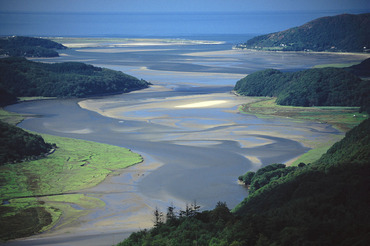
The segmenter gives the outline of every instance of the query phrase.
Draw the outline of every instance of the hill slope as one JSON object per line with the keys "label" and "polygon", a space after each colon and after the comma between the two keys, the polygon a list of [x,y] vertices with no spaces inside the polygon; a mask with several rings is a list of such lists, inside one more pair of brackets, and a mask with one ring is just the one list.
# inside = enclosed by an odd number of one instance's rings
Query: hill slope
{"label": "hill slope", "polygon": [[284,73],[273,69],[269,69],[253,73],[238,81],[233,89],[238,93],[247,96],[270,96],[277,97],[277,104],[281,105],[302,106],[363,106],[367,103],[370,92],[370,81],[362,80],[344,69],[338,68],[322,68],[320,69],[309,69],[302,71],[290,73]]}
{"label": "hill slope", "polygon": [[4,90],[10,94],[18,97],[23,96],[67,97],[83,97],[95,95],[100,95],[110,93],[122,93],[140,89],[147,88],[150,83],[128,75],[121,72],[76,62],[59,63],[51,64],[33,62],[23,58],[8,58],[0,59],[0,89]]}
{"label": "hill slope", "polygon": [[301,26],[288,29],[284,31],[258,36],[249,40],[244,44],[238,46],[254,49],[265,49],[289,51],[301,51],[305,50],[320,51],[334,51],[357,52],[370,51],[370,14],[350,15],[352,14],[345,14],[335,16],[316,19]]}
{"label": "hill slope", "polygon": [[[192,205],[177,215],[171,207],[168,209],[166,222],[162,218],[161,213],[156,213],[156,224],[153,229],[135,233],[119,245],[256,245],[260,246],[265,245],[321,245],[364,246],[370,244],[370,213],[368,207],[370,200],[368,193],[370,186],[368,179],[370,172],[370,160],[369,156],[370,140],[370,120],[368,119],[347,133],[345,138],[335,145],[318,161],[309,165],[301,165],[297,168],[286,169],[283,164],[276,164],[262,168],[256,177],[266,182],[258,188],[250,192],[249,196],[231,214],[224,203],[218,203],[213,211],[198,212]],[[255,185],[256,180],[252,181]]]}
{"label": "hill slope", "polygon": [[18,36],[14,36],[12,37],[8,37],[0,38],[0,55],[12,56],[29,57],[55,57],[60,56],[56,50],[57,49],[66,49],[66,47],[60,44],[50,40],[41,38],[26,37]]}
{"label": "hill slope", "polygon": [[0,121],[0,165],[11,162],[18,162],[24,159],[32,157],[36,157],[42,154],[47,153],[54,147],[51,144],[45,143],[44,139],[41,136],[29,133],[20,128],[11,125]]}

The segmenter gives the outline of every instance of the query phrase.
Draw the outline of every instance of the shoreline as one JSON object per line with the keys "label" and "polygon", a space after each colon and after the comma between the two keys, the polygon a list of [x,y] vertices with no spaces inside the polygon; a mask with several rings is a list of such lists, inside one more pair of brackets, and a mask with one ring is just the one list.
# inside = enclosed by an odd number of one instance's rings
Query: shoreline
{"label": "shoreline", "polygon": [[[164,76],[169,81],[163,82],[165,86],[151,86],[147,89],[133,92],[121,96],[85,98],[77,104],[90,113],[83,115],[84,120],[98,118],[88,118],[96,113],[109,117],[109,125],[104,125],[106,134],[108,128],[117,136],[123,134],[115,143],[125,145],[133,139],[140,139],[130,148],[136,153],[145,153],[160,164],[144,172],[135,170],[146,162],[122,170],[119,175],[112,174],[99,184],[123,187],[114,180],[123,177],[126,188],[122,188],[122,192],[114,191],[122,197],[117,200],[109,200],[104,210],[108,210],[108,205],[121,206],[102,216],[101,211],[93,210],[86,216],[74,222],[75,227],[65,228],[59,235],[56,230],[54,240],[47,231],[41,238],[55,242],[57,236],[61,240],[56,243],[75,242],[81,238],[90,237],[84,245],[89,245],[100,239],[99,245],[110,244],[109,235],[102,240],[99,228],[105,228],[107,234],[118,236],[119,232],[114,229],[123,225],[133,229],[137,221],[144,224],[144,220],[151,224],[152,213],[149,209],[158,205],[166,207],[165,201],[172,201],[186,193],[178,195],[177,191],[171,187],[170,178],[174,178],[168,172],[150,180],[152,170],[171,168],[172,164],[181,167],[186,163],[192,163],[192,168],[180,169],[177,173],[187,172],[187,178],[198,174],[197,164],[213,164],[223,158],[225,163],[243,162],[242,170],[250,168],[256,169],[278,156],[282,159],[296,153],[281,153],[280,146],[288,149],[297,143],[303,146],[302,141],[307,138],[309,142],[316,131],[325,134],[326,126],[306,124],[292,126],[284,120],[267,121],[251,118],[239,119],[236,105],[248,99],[236,96],[230,99],[230,93],[213,93],[213,95],[178,96],[174,97],[164,93],[175,91],[186,83],[198,86],[215,86],[229,84],[228,80],[233,81],[242,73],[231,73],[227,65],[223,73],[215,73],[210,68],[209,72],[173,71],[148,69],[152,66],[142,66],[140,63],[136,66],[110,64],[106,66],[115,66],[119,69],[135,69],[138,74],[153,78],[161,82]],[[70,129],[56,123],[45,121],[45,128],[55,134],[73,136],[81,139],[95,133],[95,129],[82,125],[72,125]],[[186,55],[202,56],[205,52],[209,57],[221,55],[220,62],[239,62],[239,57],[234,60],[228,59],[239,52],[229,50],[204,52],[184,53]],[[160,98],[139,98],[138,103],[129,101],[148,91],[152,93],[163,92]],[[95,198],[101,198],[109,193],[101,194],[98,185],[85,192]],[[206,176],[202,178],[195,191],[211,187],[210,183],[204,183]],[[226,157],[221,157],[222,153],[217,148],[223,151],[233,147],[236,151]],[[212,65],[212,60],[201,63],[218,70],[218,65]],[[180,207],[185,205],[182,201],[190,202],[186,195],[183,200],[175,200]],[[114,218],[128,210],[127,219]],[[23,245],[34,241],[36,246],[39,236],[34,236]],[[146,197],[152,190],[144,190],[143,185],[152,188],[154,196]],[[139,205],[135,207],[123,203],[128,200]],[[209,165],[203,168],[211,171],[217,167]],[[237,179],[238,175],[229,175],[234,177],[232,185],[236,185]],[[183,163],[177,163],[176,154],[183,159]],[[150,46],[146,49],[139,46],[141,52],[150,51]],[[96,137],[101,141],[106,141],[103,134]],[[174,114],[173,110],[183,110],[181,115]],[[204,155],[215,158],[197,160]],[[180,177],[172,183],[177,184],[184,180]],[[275,152],[268,155],[264,153],[273,149]],[[219,118],[207,117],[217,113]],[[229,120],[230,113],[236,119]],[[176,158],[166,155],[175,153]],[[193,69],[188,67],[183,68],[181,64],[180,69]],[[101,59],[95,62],[104,64]],[[241,167],[228,166],[229,169]],[[248,61],[240,59],[240,63]],[[173,77],[166,76],[169,72]],[[204,154],[208,149],[213,150]],[[90,129],[82,132],[81,129]],[[191,90],[192,85],[186,89]],[[194,160],[189,158],[194,156]],[[133,191],[128,189],[138,189]]]}
{"label": "shoreline", "polygon": [[365,56],[370,57],[370,53],[358,52],[338,52],[320,51],[291,51],[273,50],[263,50],[257,49],[243,48],[239,48],[233,47],[233,50],[244,50],[248,51],[265,52],[270,52],[289,53],[295,53],[314,54],[329,54],[348,55],[354,55]]}
{"label": "shoreline", "polygon": [[[242,97],[238,97],[229,93],[216,94],[210,95],[201,95],[186,97],[176,97],[172,98],[172,103],[169,104],[167,100],[161,99],[161,102],[152,99],[150,100],[146,100],[148,104],[144,106],[141,106],[141,110],[145,110],[147,108],[153,108],[153,103],[156,105],[154,108],[158,108],[160,104],[165,108],[171,108],[179,110],[195,110],[200,105],[202,109],[211,110],[215,107],[218,108],[220,107],[229,112],[231,107],[236,107],[232,105],[239,105],[241,100],[245,102],[246,98]],[[135,196],[135,198],[126,198],[132,201],[137,201],[134,203],[141,204],[136,209],[140,210],[131,210],[133,217],[129,214],[129,219],[119,222],[120,227],[122,228],[122,223],[128,225],[123,231],[134,231],[138,230],[136,222],[141,220],[140,228],[143,228],[147,226],[152,226],[151,219],[150,219],[152,214],[148,212],[147,207],[151,205],[145,202],[143,202],[147,200]],[[146,177],[147,175],[142,176],[141,173],[149,173],[162,165],[158,165],[150,166],[154,169],[144,169],[139,171],[134,169],[141,169],[143,164],[145,167],[145,156],[144,158],[144,162],[125,169],[121,170],[119,175],[112,174],[107,177],[102,181],[101,186],[111,182],[112,179],[118,178],[123,175],[132,179],[128,182],[127,180],[123,183],[130,184],[129,187],[134,183],[135,183],[142,178]],[[64,235],[65,233],[69,234],[69,238],[73,238],[92,233],[99,227],[93,227],[89,229],[85,228],[81,230],[78,226],[79,224],[78,220],[73,222],[81,231],[74,235],[67,232],[71,230],[71,227],[66,227],[62,230],[53,231],[53,230],[31,237],[32,239],[47,238],[51,236],[56,237]],[[93,100],[90,98],[77,102],[80,107],[97,112],[96,109],[102,109],[106,102],[103,100],[108,100],[108,105],[111,98],[104,97],[104,98],[97,99]],[[241,143],[244,141],[244,147],[252,148],[252,147],[256,148],[260,147],[263,148],[267,144],[273,144],[274,140],[261,139],[262,143],[256,142],[243,140]],[[264,134],[269,136],[273,138],[276,137],[287,137],[282,133],[275,132],[269,131],[249,131],[248,134],[256,134],[259,136],[263,136],[259,134]],[[262,161],[254,155],[245,158],[250,159],[256,166],[256,168],[261,165]],[[229,98],[221,104],[205,103],[204,105],[205,100],[209,102],[215,102],[214,98],[220,98],[225,97]],[[114,227],[115,223],[119,223],[114,221],[108,222],[96,224],[100,226],[104,226],[104,228],[108,228],[109,224]],[[169,91],[163,87],[158,86],[154,88],[148,88],[147,91]],[[102,110],[105,116],[111,119],[112,115],[110,115],[109,110]],[[184,141],[185,146],[189,146],[186,142],[188,138],[182,139],[177,137],[174,143],[177,141]],[[89,224],[94,222],[94,219],[88,220],[85,215],[82,219]],[[196,147],[199,144],[216,144],[214,143],[208,142],[212,139],[207,139],[208,143],[194,142]],[[88,107],[86,104],[96,101],[99,103],[92,107]],[[184,125],[185,129],[191,126],[198,128],[202,125],[197,124],[191,125]],[[166,119],[163,119],[160,123],[165,125],[165,126],[172,122],[166,122]],[[227,135],[215,135],[216,139],[218,138],[223,139]],[[132,119],[138,120],[143,118],[139,114]],[[146,92],[142,90],[132,93],[133,95]],[[86,194],[91,194],[87,190],[83,190],[79,193]],[[220,125],[218,123],[211,127],[208,126],[209,130]],[[90,191],[95,189],[99,190],[98,185],[90,189]],[[183,109],[175,106],[183,105],[187,106]],[[244,132],[239,130],[234,133],[244,134]],[[122,115],[122,119],[126,120],[127,115]],[[230,112],[237,115],[237,110]],[[130,148],[136,153],[138,153],[134,148]],[[230,97],[237,101],[230,101]],[[152,204],[152,208],[156,206],[158,204]],[[300,138],[297,135],[294,140],[297,141],[297,137]],[[142,212],[136,213],[142,209],[144,209]],[[237,179],[237,176],[235,176],[235,184]],[[246,100],[254,101],[250,98]],[[173,202],[174,197],[171,197],[171,198]],[[91,214],[86,216],[88,217],[92,215]],[[200,104],[193,104],[195,103],[202,103]],[[130,225],[133,221],[135,223]],[[99,235],[93,234],[97,237]],[[132,108],[135,109],[137,112],[137,108]],[[98,194],[93,192],[92,194]],[[178,205],[181,202],[177,202]],[[188,137],[191,139],[191,136]],[[145,121],[148,119],[144,119]],[[127,190],[124,192],[128,192]],[[139,155],[143,156],[142,154]],[[92,196],[95,197],[96,195]]]}

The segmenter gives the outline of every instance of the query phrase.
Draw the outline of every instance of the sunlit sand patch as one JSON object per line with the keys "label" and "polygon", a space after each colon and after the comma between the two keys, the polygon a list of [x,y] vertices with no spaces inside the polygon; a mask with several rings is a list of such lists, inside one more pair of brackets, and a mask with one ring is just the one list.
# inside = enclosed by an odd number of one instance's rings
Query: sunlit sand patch
{"label": "sunlit sand patch", "polygon": [[202,40],[168,39],[140,39],[124,38],[112,39],[96,38],[92,39],[88,38],[86,39],[80,38],[78,39],[70,38],[58,39],[58,42],[69,48],[97,47],[116,47],[145,46],[178,45],[188,45],[211,44],[221,44],[226,43],[223,41],[214,41]]}
{"label": "sunlit sand patch", "polygon": [[249,156],[243,156],[250,161],[255,165],[260,165],[258,166],[262,165],[262,164],[261,160],[257,157],[256,156],[252,156],[248,155]]}
{"label": "sunlit sand patch", "polygon": [[135,52],[140,52],[157,51],[168,51],[172,49],[125,49],[109,48],[105,48],[107,49],[101,48],[103,49],[79,49],[75,51],[82,52],[100,53],[118,53]]}
{"label": "sunlit sand patch", "polygon": [[[143,66],[138,68],[134,68],[130,71],[134,71],[139,72],[148,76],[150,75],[161,76],[173,77],[180,78],[176,80],[180,81],[186,81],[186,78],[195,78],[199,77],[200,82],[205,77],[213,78],[213,81],[215,78],[228,79],[232,79],[234,84],[237,80],[244,78],[247,74],[229,73],[223,73],[201,72],[187,72],[176,71],[154,70],[150,69],[147,67]],[[185,78],[183,80],[181,78]]]}
{"label": "sunlit sand patch", "polygon": [[[79,102],[80,107],[98,112],[102,115],[118,119],[128,119],[150,121],[156,121],[160,119],[164,125],[164,119],[169,118],[167,114],[172,111],[167,110],[180,110],[202,108],[220,108],[231,109],[244,102],[241,97],[236,97],[228,93],[215,93],[211,95],[199,95],[183,96],[155,99],[142,99],[139,104],[132,105],[121,107],[123,106],[112,107],[109,105],[115,105],[119,101],[115,100],[96,99],[94,100],[89,99]],[[169,89],[162,86],[150,88],[147,91],[165,91]],[[210,125],[214,125],[214,123],[210,123]],[[170,125],[174,124],[171,121]],[[146,92],[144,91],[134,93]],[[213,100],[217,98],[218,100]]]}
{"label": "sunlit sand patch", "polygon": [[146,122],[150,123],[166,126],[172,127],[176,127],[179,121],[179,119],[169,118],[154,118],[156,119],[151,119]]}
{"label": "sunlit sand patch", "polygon": [[84,134],[88,134],[93,132],[92,130],[88,128],[72,130],[67,130],[55,128],[52,124],[48,123],[43,123],[43,126],[46,128],[53,129],[54,131],[66,133]]}
{"label": "sunlit sand patch", "polygon": [[291,166],[293,163],[294,162],[302,156],[301,154],[300,156],[298,156],[292,159],[285,162],[284,164],[287,166]]}
{"label": "sunlit sand patch", "polygon": [[65,46],[69,48],[77,48],[92,47],[96,47],[100,45],[97,43],[61,43]]}
{"label": "sunlit sand patch", "polygon": [[94,132],[91,129],[87,128],[83,129],[71,130],[60,130],[60,132],[66,133],[81,134],[88,134]]}
{"label": "sunlit sand patch", "polygon": [[233,133],[232,138],[237,138],[242,148],[250,148],[263,146],[268,144],[275,143],[272,140],[260,137],[251,136],[249,135],[253,135],[253,132],[252,131],[244,130],[231,130],[232,135]]}
{"label": "sunlit sand patch", "polygon": [[236,49],[232,49],[234,50],[229,50],[213,51],[197,52],[191,53],[187,53],[183,55],[186,56],[196,56],[217,57],[226,57],[230,56],[232,57],[237,56],[244,55],[249,52],[254,52],[248,50],[248,51]]}
{"label": "sunlit sand patch", "polygon": [[198,130],[202,130],[214,128],[216,127],[229,125],[231,123],[225,121],[223,122],[220,121],[218,122],[211,119],[203,119],[199,118],[199,119],[188,120],[184,119],[186,120],[179,119],[179,120],[176,124],[176,126],[181,127],[187,129]]}
{"label": "sunlit sand patch", "polygon": [[208,101],[193,103],[182,105],[174,106],[177,108],[197,108],[210,107],[226,103],[229,102],[226,100],[210,100],[212,101]]}
{"label": "sunlit sand patch", "polygon": [[210,141],[206,140],[201,140],[197,141],[173,141],[173,143],[181,145],[192,146],[207,146],[221,144],[221,141],[217,141],[213,140]]}

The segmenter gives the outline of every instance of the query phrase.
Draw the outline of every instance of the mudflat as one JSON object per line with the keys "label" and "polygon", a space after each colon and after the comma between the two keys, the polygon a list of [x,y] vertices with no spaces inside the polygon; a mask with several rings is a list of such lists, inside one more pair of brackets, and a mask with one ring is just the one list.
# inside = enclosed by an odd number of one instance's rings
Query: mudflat
{"label": "mudflat", "polygon": [[104,208],[90,211],[88,215],[60,228],[24,241],[17,241],[16,245],[38,245],[43,244],[64,245],[68,244],[89,245],[112,245],[127,236],[128,232],[152,226],[152,212],[156,206],[163,211],[171,204],[181,208],[195,200],[204,209],[212,209],[218,201],[225,201],[231,209],[249,194],[244,187],[237,184],[237,177],[246,172],[273,163],[285,163],[310,149],[302,144],[308,141],[327,141],[334,136],[343,134],[328,125],[304,121],[297,122],[282,118],[261,119],[251,115],[238,114],[238,106],[255,99],[237,96],[231,93],[232,87],[238,79],[253,71],[270,67],[292,70],[306,68],[318,64],[348,61],[361,61],[363,57],[356,55],[255,52],[232,50],[224,44],[156,45],[136,45],[131,44],[126,47],[100,47],[91,51],[92,47],[66,50],[66,55],[58,58],[37,60],[52,62],[81,61],[122,71],[150,81],[155,85],[150,88],[127,94],[79,100],[75,99],[25,102],[8,107],[10,111],[34,114],[43,116],[26,120],[19,126],[38,132],[111,144],[128,148],[144,156],[144,163],[126,169],[120,175],[112,176],[96,187],[79,192],[101,199],[106,204]]}

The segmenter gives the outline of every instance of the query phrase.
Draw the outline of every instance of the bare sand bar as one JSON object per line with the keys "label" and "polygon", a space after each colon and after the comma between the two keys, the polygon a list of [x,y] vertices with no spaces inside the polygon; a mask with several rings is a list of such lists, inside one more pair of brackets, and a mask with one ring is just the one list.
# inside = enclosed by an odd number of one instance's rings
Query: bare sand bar
{"label": "bare sand bar", "polygon": [[165,39],[143,38],[55,38],[54,41],[61,43],[65,46],[69,48],[75,48],[98,47],[118,47],[141,46],[152,46],[175,45],[188,45],[211,44],[215,44],[215,45],[225,43],[222,41],[196,40],[178,39]]}

